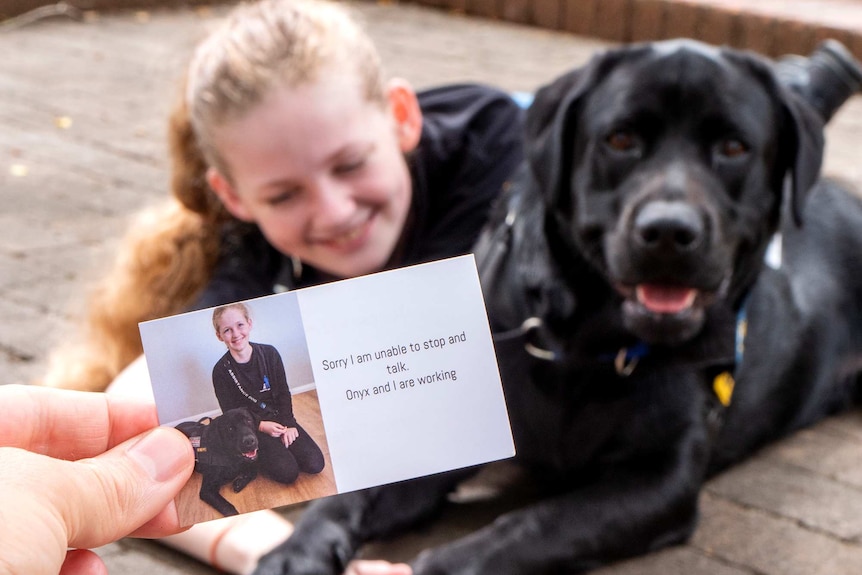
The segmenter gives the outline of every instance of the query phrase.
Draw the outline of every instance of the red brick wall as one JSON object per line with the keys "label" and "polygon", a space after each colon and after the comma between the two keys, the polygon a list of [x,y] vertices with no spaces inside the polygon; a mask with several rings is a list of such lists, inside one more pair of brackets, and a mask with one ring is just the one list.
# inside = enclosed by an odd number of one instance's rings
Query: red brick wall
{"label": "red brick wall", "polygon": [[564,31],[621,42],[643,41],[679,37],[690,37],[716,44],[723,44],[750,49],[772,56],[790,53],[806,54],[821,40],[831,37],[840,40],[852,50],[858,58],[862,58],[862,0],[407,0],[414,3],[480,16]]}
{"label": "red brick wall", "polygon": [[[176,7],[219,3],[225,0],[65,0],[65,4],[82,11],[93,10],[136,9],[143,9],[157,7]],[[0,0],[0,21],[19,15],[44,6],[56,5],[59,0]]]}
{"label": "red brick wall", "polygon": [[[713,43],[751,49],[773,56],[790,53],[808,54],[819,41],[830,37],[840,40],[851,49],[858,58],[862,58],[862,0],[404,0],[408,2],[478,16],[558,30],[620,42],[644,41],[677,37],[690,37]],[[96,10],[206,4],[207,0],[66,0],[70,4],[84,10]],[[0,20],[55,2],[55,0],[0,0]],[[237,0],[208,0],[214,3]]]}

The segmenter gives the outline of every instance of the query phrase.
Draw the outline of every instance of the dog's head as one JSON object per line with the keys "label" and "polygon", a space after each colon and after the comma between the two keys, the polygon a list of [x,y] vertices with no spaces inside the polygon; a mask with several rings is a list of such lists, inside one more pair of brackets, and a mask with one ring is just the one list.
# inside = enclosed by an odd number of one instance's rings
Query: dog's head
{"label": "dog's head", "polygon": [[256,460],[258,453],[258,440],[253,416],[247,408],[235,408],[225,412],[217,418],[213,419],[210,425],[217,436],[217,443],[224,451],[226,455],[241,457],[249,461]]}
{"label": "dog's head", "polygon": [[587,259],[619,294],[625,326],[647,342],[674,345],[688,340],[701,331],[707,308],[719,299],[737,300],[756,276],[768,244],[779,223],[782,201],[787,188],[793,216],[800,223],[806,195],[818,177],[823,148],[822,123],[813,111],[777,82],[767,61],[748,53],[716,48],[690,41],[672,41],[610,50],[539,91],[528,115],[528,163],[545,199],[549,233]]}

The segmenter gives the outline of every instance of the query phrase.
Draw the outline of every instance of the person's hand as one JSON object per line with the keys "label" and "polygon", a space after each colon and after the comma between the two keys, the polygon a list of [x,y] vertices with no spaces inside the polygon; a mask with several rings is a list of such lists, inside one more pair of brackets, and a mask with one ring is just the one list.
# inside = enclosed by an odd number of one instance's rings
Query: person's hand
{"label": "person's hand", "polygon": [[101,546],[124,536],[159,537],[180,531],[176,508],[172,501],[193,472],[194,458],[189,440],[177,430],[159,427],[139,436],[158,424],[154,405],[95,393],[77,392],[18,385],[0,385],[0,405],[4,406],[0,424],[0,572],[4,574],[51,575],[59,573],[107,573],[99,556],[85,549]]}
{"label": "person's hand", "polygon": [[354,560],[349,563],[343,575],[412,575],[412,570],[409,565],[402,563],[395,564],[382,560]]}
{"label": "person's hand", "polygon": [[271,421],[261,421],[258,428],[260,432],[273,437],[279,437],[283,435],[286,429],[283,425],[277,422]]}
{"label": "person's hand", "polygon": [[284,429],[282,436],[282,440],[285,446],[288,447],[298,438],[299,434],[298,429],[294,427],[290,427]]}

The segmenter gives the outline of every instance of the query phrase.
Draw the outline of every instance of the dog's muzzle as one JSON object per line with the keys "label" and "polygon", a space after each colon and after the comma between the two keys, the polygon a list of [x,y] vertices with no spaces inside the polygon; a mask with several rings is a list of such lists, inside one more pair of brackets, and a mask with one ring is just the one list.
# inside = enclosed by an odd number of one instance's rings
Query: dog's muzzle
{"label": "dog's muzzle", "polygon": [[625,326],[642,340],[653,344],[676,345],[694,337],[703,326],[705,311],[720,290],[725,273],[711,252],[710,229],[707,216],[694,204],[680,200],[654,199],[642,204],[632,216],[625,232],[624,249],[617,255],[623,263],[617,289],[625,298],[622,308]]}

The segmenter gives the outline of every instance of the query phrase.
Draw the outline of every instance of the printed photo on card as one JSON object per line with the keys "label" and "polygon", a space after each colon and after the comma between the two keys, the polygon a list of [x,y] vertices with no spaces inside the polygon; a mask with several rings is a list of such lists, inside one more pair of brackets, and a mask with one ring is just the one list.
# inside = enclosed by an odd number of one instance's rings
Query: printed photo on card
{"label": "printed photo on card", "polygon": [[196,453],[195,472],[177,499],[177,505],[183,525],[400,481],[511,457],[514,447],[485,308],[473,257],[463,256],[155,320],[140,324],[147,366],[161,424],[175,427],[187,435]]}

